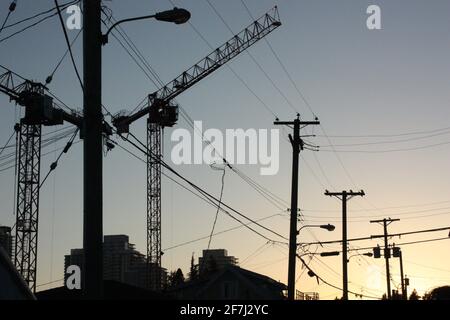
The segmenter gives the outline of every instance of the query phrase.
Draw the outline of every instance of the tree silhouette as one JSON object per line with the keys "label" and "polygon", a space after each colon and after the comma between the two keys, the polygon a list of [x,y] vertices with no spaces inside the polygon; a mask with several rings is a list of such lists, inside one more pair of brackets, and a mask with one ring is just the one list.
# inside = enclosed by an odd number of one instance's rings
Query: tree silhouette
{"label": "tree silhouette", "polygon": [[417,292],[415,288],[410,295],[409,300],[411,300],[416,301],[420,299],[420,297]]}
{"label": "tree silhouette", "polygon": [[168,284],[169,288],[172,288],[180,285],[184,283],[185,281],[185,279],[182,270],[179,268],[175,271],[170,272],[169,276],[168,277]]}
{"label": "tree silhouette", "polygon": [[450,300],[450,286],[442,286],[434,289],[424,295],[423,300]]}
{"label": "tree silhouette", "polygon": [[198,265],[195,265],[194,258],[194,254],[192,254],[191,261],[190,271],[188,275],[190,281],[198,279],[199,272],[198,267]]}

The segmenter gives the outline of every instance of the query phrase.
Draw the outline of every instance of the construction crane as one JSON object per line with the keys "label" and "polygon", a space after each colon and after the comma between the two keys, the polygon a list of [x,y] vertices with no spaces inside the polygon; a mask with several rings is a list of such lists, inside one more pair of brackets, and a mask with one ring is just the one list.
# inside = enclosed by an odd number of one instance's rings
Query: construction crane
{"label": "construction crane", "polygon": [[118,134],[128,133],[130,124],[144,116],[148,116],[147,123],[147,147],[150,151],[147,156],[147,258],[149,277],[149,288],[158,291],[161,287],[161,192],[161,168],[160,159],[162,159],[163,129],[175,125],[178,119],[178,106],[173,103],[173,99],[212,73],[281,25],[277,8],[276,6],[267,13],[198,62],[159,90],[149,95],[147,105],[139,111],[128,115],[118,114],[113,119],[113,124],[117,129]]}
{"label": "construction crane", "polygon": [[7,68],[0,66],[0,92],[9,96],[10,100],[25,108],[25,115],[15,127],[18,136],[17,157],[17,189],[14,260],[15,266],[31,290],[35,292],[36,286],[37,246],[38,232],[40,175],[41,141],[42,126],[48,126],[61,125],[66,121],[81,128],[82,117],[74,113],[68,113],[61,109],[46,92],[47,88],[42,84],[25,79]]}

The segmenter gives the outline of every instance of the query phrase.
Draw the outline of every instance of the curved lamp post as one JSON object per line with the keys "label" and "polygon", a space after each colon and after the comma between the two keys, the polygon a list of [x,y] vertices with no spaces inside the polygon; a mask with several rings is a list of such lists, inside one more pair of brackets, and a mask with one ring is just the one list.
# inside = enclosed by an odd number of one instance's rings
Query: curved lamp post
{"label": "curved lamp post", "polygon": [[361,254],[357,254],[350,256],[347,260],[348,263],[352,257],[359,256],[363,256],[372,257],[373,255],[373,253],[369,252]]}
{"label": "curved lamp post", "polygon": [[305,225],[300,228],[297,232],[297,235],[299,235],[300,231],[304,228],[319,228],[324,229],[331,232],[335,230],[335,226],[330,224],[325,224],[327,225]]}
{"label": "curved lamp post", "polygon": [[104,45],[108,43],[108,36],[111,31],[118,25],[127,22],[140,20],[149,19],[153,18],[159,21],[169,22],[177,24],[181,24],[185,23],[190,19],[191,15],[189,11],[185,9],[175,7],[174,9],[161,12],[152,15],[148,15],[139,17],[125,19],[118,21],[111,26],[106,33],[107,34],[102,35],[102,44]]}

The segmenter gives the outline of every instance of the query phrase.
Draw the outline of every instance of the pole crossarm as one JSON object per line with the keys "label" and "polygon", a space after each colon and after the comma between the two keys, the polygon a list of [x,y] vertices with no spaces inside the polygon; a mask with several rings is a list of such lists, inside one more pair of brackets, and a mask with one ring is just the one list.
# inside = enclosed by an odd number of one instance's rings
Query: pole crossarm
{"label": "pole crossarm", "polygon": [[389,218],[387,219],[375,220],[371,220],[370,223],[376,223],[383,224],[386,220],[387,225],[388,225],[394,222],[399,221],[401,220],[399,219],[393,219]]}
{"label": "pole crossarm", "polygon": [[334,197],[338,198],[342,203],[342,247],[343,245],[342,254],[343,252],[342,258],[343,280],[343,299],[348,300],[348,265],[349,259],[347,256],[348,252],[347,245],[348,247],[347,232],[347,202],[352,198],[356,196],[360,196],[362,197],[366,195],[363,190],[356,192],[352,191],[332,192],[326,190],[324,194],[327,196]]}
{"label": "pole crossarm", "polygon": [[327,196],[335,197],[342,201],[343,194],[345,193],[347,197],[347,200],[349,200],[354,197],[357,196],[361,196],[361,197],[365,196],[365,192],[362,190],[358,192],[355,192],[351,190],[350,191],[336,192],[329,192],[327,189],[324,194]]}

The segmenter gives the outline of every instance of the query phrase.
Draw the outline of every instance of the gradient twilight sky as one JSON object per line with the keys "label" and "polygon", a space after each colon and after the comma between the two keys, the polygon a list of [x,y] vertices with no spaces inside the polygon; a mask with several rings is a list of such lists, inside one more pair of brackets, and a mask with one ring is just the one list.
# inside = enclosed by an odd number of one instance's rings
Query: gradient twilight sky
{"label": "gradient twilight sky", "polygon": [[[321,122],[336,149],[346,151],[383,151],[408,149],[449,142],[450,129],[436,133],[392,137],[399,134],[430,131],[448,127],[450,94],[450,1],[446,0],[341,0],[337,1],[315,0],[245,0],[253,15],[258,17],[277,4],[283,25],[267,37]],[[302,231],[299,241],[332,240],[341,238],[340,201],[323,196],[324,190],[364,189],[367,195],[364,199],[354,198],[349,204],[349,237],[369,236],[382,233],[382,227],[368,223],[370,219],[390,216],[403,219],[389,226],[390,233],[450,226],[450,172],[448,168],[449,144],[418,150],[376,153],[330,152],[329,142],[316,127],[317,137],[308,140],[323,147],[320,153],[303,152],[300,167],[300,207],[305,210],[304,224],[331,222],[337,226],[334,232],[316,229]],[[82,245],[82,144],[76,144],[42,188],[39,225],[38,285],[63,278],[63,255]],[[242,128],[271,129],[274,118],[236,78],[226,66],[178,97],[178,101],[194,120],[202,120],[204,128]],[[141,252],[145,252],[146,242],[146,165],[117,148],[104,157],[104,234],[127,234]],[[175,25],[153,21],[127,23],[123,27],[166,83],[212,51],[189,25]],[[24,77],[43,82],[67,49],[57,17],[0,44],[0,62]],[[216,210],[163,177],[162,245],[164,249],[186,241],[209,235]],[[131,110],[148,94],[156,89],[114,39],[110,37],[110,43],[103,49],[103,102],[113,114],[124,109]],[[244,228],[213,237],[212,248],[225,248],[242,262],[242,267],[265,274],[283,282],[287,282],[287,248],[265,244],[266,240]],[[420,294],[435,286],[450,283],[450,253],[447,240],[403,247],[404,265],[411,284],[409,291],[416,288]],[[245,52],[229,64],[273,111],[280,119],[293,120],[295,113]],[[227,170],[223,201],[255,219],[281,213],[233,173]],[[349,265],[350,290],[380,297],[385,291],[384,259],[353,257]],[[205,0],[173,1],[192,13],[191,22],[214,47],[219,46],[232,35]],[[307,121],[312,115],[263,40],[248,50]],[[280,144],[280,172],[274,176],[259,176],[259,166],[237,166],[245,173],[287,201],[290,197],[291,148],[284,130]],[[73,108],[82,109],[82,94],[70,61],[66,58],[50,86],[52,92]],[[118,19],[165,10],[174,6],[167,0],[104,1]],[[174,168],[217,196],[220,191],[221,173],[206,166],[184,165]],[[181,267],[187,274],[192,253],[197,257],[207,245],[207,239],[164,252],[163,266],[171,270]],[[0,172],[0,224],[13,226],[14,169]],[[252,22],[240,0],[211,1],[235,33]],[[312,259],[310,265],[322,278],[341,287],[341,257]],[[4,145],[19,117],[19,108],[0,95],[0,146]],[[20,0],[10,23],[52,7],[53,0]],[[297,283],[297,290],[318,291],[323,299],[341,296],[340,292],[310,278],[304,273]],[[370,31],[366,28],[366,8],[372,4],[380,5],[382,12],[382,30]],[[284,213],[262,223],[287,236],[289,219]],[[449,233],[443,232],[391,239],[398,243],[444,237]],[[236,222],[220,213],[215,231],[221,231],[236,226]],[[131,128],[140,138],[145,139],[145,120],[140,120]],[[56,151],[43,159],[41,172],[46,175],[49,165],[57,155]],[[173,129],[166,129],[165,159],[170,165],[170,134]],[[399,285],[398,259],[391,261],[394,284]],[[81,37],[74,46],[74,54],[81,71]],[[381,241],[350,242],[351,247],[372,247]],[[338,250],[339,244],[309,249],[314,252]],[[0,19],[5,16],[10,0],[0,0]],[[374,138],[338,138],[351,135],[387,135]],[[337,146],[342,145],[388,141],[392,143],[357,146]],[[51,151],[65,144],[64,140],[45,149]],[[181,118],[177,127],[190,128]],[[4,29],[0,39],[9,34],[12,29]],[[44,128],[45,134],[58,128]],[[72,40],[78,31],[69,31]],[[419,137],[424,139],[399,142]],[[303,271],[298,263],[298,276]]]}

